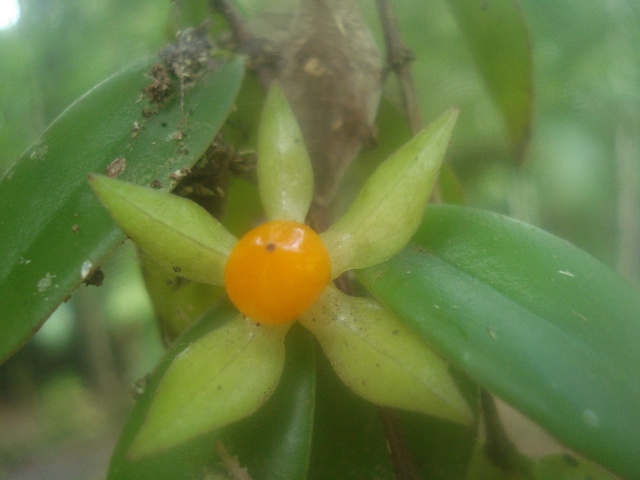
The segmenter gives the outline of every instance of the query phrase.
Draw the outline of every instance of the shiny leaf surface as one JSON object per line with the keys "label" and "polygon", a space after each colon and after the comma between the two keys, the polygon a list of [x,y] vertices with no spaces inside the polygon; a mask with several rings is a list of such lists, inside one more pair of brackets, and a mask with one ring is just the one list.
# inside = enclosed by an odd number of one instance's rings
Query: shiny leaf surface
{"label": "shiny leaf surface", "polygon": [[640,350],[636,347],[640,333],[640,294],[623,280],[590,256],[566,242],[528,225],[491,213],[451,206],[431,206],[410,247],[387,262],[360,272],[360,277],[370,291],[393,311],[415,328],[451,361],[478,381],[548,429],[561,440],[619,474],[629,476],[640,470],[640,440],[637,434],[640,429]]}
{"label": "shiny leaf surface", "polygon": [[200,77],[197,83],[184,97],[184,111],[176,94],[163,105],[148,102],[142,90],[154,81],[148,74],[158,59],[148,58],[136,63],[101,83],[78,100],[55,120],[42,136],[6,173],[0,181],[0,208],[4,212],[0,221],[0,244],[4,247],[0,260],[0,359],[4,359],[28,339],[64,299],[96,270],[104,259],[125,237],[92,193],[85,179],[90,172],[106,173],[137,184],[158,186],[168,190],[174,182],[170,175],[192,165],[206,149],[231,108],[242,78],[243,66],[240,60],[231,61]]}

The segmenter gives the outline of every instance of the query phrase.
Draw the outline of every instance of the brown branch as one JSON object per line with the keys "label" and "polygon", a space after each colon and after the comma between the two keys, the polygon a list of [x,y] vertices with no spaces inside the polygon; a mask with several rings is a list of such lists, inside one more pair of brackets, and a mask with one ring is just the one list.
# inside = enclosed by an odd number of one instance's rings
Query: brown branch
{"label": "brown branch", "polygon": [[221,13],[226,19],[231,29],[234,38],[240,47],[247,46],[252,42],[253,38],[252,34],[248,29],[245,21],[232,3],[227,0],[210,0],[210,5],[212,9]]}
{"label": "brown branch", "polygon": [[[397,18],[388,0],[375,0],[384,34],[387,52],[388,69],[394,72],[396,76],[405,112],[407,115],[413,136],[423,129],[424,124],[419,107],[418,97],[410,67],[410,63],[415,59],[415,54],[403,43]],[[440,203],[442,195],[439,182],[435,182],[430,201],[434,203]]]}
{"label": "brown branch", "polygon": [[263,47],[263,43],[260,39],[256,38],[247,26],[246,22],[233,4],[228,0],[210,0],[209,4],[212,9],[221,13],[227,21],[231,30],[231,33],[237,49],[241,52],[247,54],[251,58],[250,69],[254,70],[264,88],[267,88],[273,79],[273,72],[269,65],[270,61],[266,59],[267,55]]}
{"label": "brown branch", "polygon": [[422,480],[420,474],[409,450],[403,428],[398,417],[392,409],[384,407],[379,407],[379,411],[387,440],[396,480]]}
{"label": "brown branch", "polygon": [[508,437],[498,413],[493,396],[487,390],[481,389],[481,405],[485,427],[486,440],[484,448],[486,454],[490,461],[505,473],[515,473],[523,469],[522,461],[520,461],[521,455],[515,445]]}
{"label": "brown branch", "polygon": [[248,473],[247,469],[241,466],[237,457],[230,455],[221,441],[216,441],[215,447],[216,452],[219,456],[225,469],[233,480],[252,480]]}
{"label": "brown branch", "polygon": [[410,63],[415,58],[413,52],[406,46],[402,40],[397,19],[388,0],[375,0],[384,34],[387,51],[387,56],[388,68],[394,72],[397,78],[400,91],[405,111],[409,119],[411,129],[413,134],[417,134],[424,126],[419,107],[417,95],[412,75],[410,69]]}

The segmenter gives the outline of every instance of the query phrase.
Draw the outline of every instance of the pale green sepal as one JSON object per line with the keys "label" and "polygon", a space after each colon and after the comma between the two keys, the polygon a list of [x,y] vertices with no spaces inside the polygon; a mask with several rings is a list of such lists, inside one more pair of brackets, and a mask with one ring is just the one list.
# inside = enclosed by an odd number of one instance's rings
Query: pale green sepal
{"label": "pale green sepal", "polygon": [[257,170],[260,195],[268,220],[292,220],[304,223],[313,194],[313,173],[310,158],[305,146],[301,132],[293,113],[279,85],[274,83],[269,92],[262,115],[259,131],[257,152],[258,156]]}
{"label": "pale green sepal", "polygon": [[179,275],[194,281],[222,286],[224,282],[224,269],[229,253],[237,241],[233,235],[202,207],[187,199],[161,191],[148,188],[98,175],[91,175],[89,181],[93,189],[117,223],[134,242],[158,264]]}
{"label": "pale green sepal", "polygon": [[189,346],[177,356],[169,367],[159,385],[144,422],[128,453],[131,458],[137,458],[163,451],[196,437],[248,416],[260,408],[275,390],[281,376],[285,360],[284,338],[290,325],[278,326],[260,326],[249,319],[239,316],[230,322],[212,331]]}
{"label": "pale green sepal", "polygon": [[355,393],[376,404],[419,412],[468,425],[472,420],[472,413],[462,396],[448,370],[447,363],[430,349],[416,333],[373,300],[348,296],[338,291],[334,286],[329,286],[316,304],[300,318],[301,323],[315,334],[338,376]]}
{"label": "pale green sepal", "polygon": [[422,131],[379,166],[366,183],[346,214],[321,235],[331,255],[332,274],[334,278],[346,270],[363,268],[383,262],[404,248],[417,229],[423,217],[423,213],[439,171],[458,114],[457,109],[450,109]]}
{"label": "pale green sepal", "polygon": [[168,272],[147,255],[140,251],[139,257],[141,270],[146,288],[154,310],[156,323],[159,328],[165,344],[169,345],[201,316],[224,298],[226,294],[224,287],[190,281],[180,278],[179,274]]}

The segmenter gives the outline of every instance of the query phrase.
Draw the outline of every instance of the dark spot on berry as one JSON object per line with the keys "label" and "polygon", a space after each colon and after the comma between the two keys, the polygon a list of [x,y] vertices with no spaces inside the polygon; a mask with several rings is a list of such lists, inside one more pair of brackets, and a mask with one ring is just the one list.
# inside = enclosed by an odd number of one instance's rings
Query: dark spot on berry
{"label": "dark spot on berry", "polygon": [[265,247],[268,252],[272,252],[276,250],[276,244],[274,243],[267,243]]}

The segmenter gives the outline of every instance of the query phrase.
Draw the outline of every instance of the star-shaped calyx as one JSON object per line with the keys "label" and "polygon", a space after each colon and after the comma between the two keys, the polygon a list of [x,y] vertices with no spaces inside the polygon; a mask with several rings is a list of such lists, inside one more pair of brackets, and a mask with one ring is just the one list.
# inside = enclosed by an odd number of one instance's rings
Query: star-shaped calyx
{"label": "star-shaped calyx", "polygon": [[344,216],[320,235],[304,224],[313,194],[313,171],[298,125],[282,92],[275,84],[268,95],[259,129],[257,173],[261,200],[268,220],[238,240],[224,226],[197,204],[181,197],[97,175],[90,176],[90,184],[118,224],[141,249],[157,263],[194,281],[223,286],[240,313],[235,319],[199,338],[172,361],[159,385],[145,420],[128,454],[139,457],[161,451],[252,414],[266,401],[279,382],[284,363],[284,336],[295,319],[315,334],[337,374],[352,391],[376,404],[412,410],[463,423],[471,421],[471,413],[449,373],[447,364],[412,330],[373,299],[346,296],[330,282],[347,270],[364,268],[385,261],[406,246],[420,224],[458,113],[451,109],[418,134],[376,169]]}

